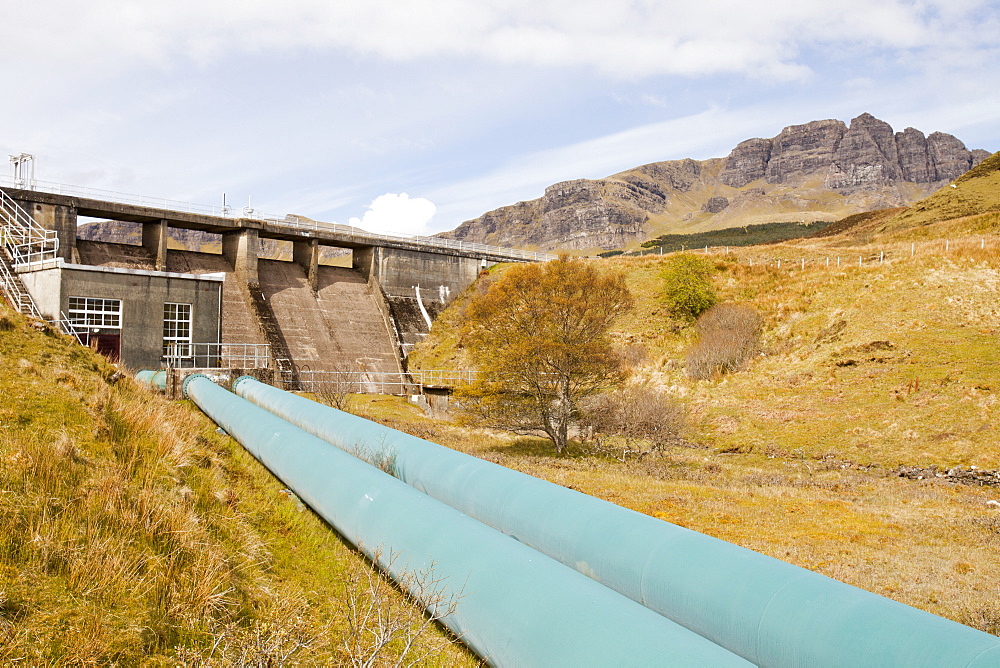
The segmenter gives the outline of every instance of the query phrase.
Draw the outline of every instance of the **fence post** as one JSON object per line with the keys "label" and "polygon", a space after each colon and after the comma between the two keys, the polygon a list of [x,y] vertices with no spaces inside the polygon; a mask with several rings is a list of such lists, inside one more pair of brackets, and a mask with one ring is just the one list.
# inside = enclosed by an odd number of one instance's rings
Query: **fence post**
{"label": "fence post", "polygon": [[802,258],[801,263],[801,269],[804,270],[805,261],[804,258]]}
{"label": "fence post", "polygon": [[914,257],[915,251],[915,242],[911,242],[911,258]]}

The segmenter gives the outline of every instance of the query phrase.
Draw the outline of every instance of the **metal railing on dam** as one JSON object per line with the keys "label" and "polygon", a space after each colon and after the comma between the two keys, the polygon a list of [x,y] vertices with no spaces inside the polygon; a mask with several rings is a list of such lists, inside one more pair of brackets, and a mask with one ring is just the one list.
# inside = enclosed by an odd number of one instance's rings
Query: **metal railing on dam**
{"label": "metal railing on dam", "polygon": [[269,215],[252,208],[234,209],[230,207],[197,204],[175,200],[123,193],[114,191],[35,180],[25,183],[16,183],[8,177],[0,176],[0,187],[66,197],[85,198],[89,200],[231,220],[246,219],[259,221],[271,226],[330,233],[347,238],[359,244],[376,246],[398,244],[437,251],[454,250],[463,254],[481,254],[493,257],[499,256],[517,261],[546,261],[555,259],[555,255],[541,252],[495,246],[438,237],[393,235],[372,232],[350,225],[317,221],[292,214],[281,216]]}
{"label": "metal railing on dam", "polygon": [[298,368],[296,381],[277,381],[285,390],[322,394],[328,392],[362,394],[381,394],[401,396],[413,393],[416,388],[425,387],[447,388],[452,389],[473,384],[479,375],[474,371],[432,370],[418,370],[405,372],[347,371],[331,371],[313,370]]}

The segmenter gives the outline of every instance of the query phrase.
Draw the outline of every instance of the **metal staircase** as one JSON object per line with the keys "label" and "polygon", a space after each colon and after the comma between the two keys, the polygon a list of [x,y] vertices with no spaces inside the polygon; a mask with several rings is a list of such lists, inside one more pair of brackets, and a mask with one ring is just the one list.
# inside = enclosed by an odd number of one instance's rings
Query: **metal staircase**
{"label": "metal staircase", "polygon": [[4,246],[0,254],[0,282],[4,295],[15,309],[23,314],[40,320],[44,319],[31,296],[26,289],[10,263],[6,248]]}
{"label": "metal staircase", "polygon": [[58,237],[55,231],[46,229],[33,220],[30,215],[2,190],[0,190],[0,244],[12,265],[17,266],[56,258],[59,245]]}
{"label": "metal staircase", "polygon": [[33,299],[18,276],[16,267],[56,258],[58,248],[58,238],[55,232],[41,227],[12,199],[0,189],[0,288],[13,307],[23,314],[40,320],[44,319]]}

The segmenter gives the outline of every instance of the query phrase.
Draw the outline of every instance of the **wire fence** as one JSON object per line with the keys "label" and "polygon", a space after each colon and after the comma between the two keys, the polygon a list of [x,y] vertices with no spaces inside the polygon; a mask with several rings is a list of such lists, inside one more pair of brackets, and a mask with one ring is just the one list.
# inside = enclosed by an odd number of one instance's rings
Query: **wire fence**
{"label": "wire fence", "polygon": [[679,253],[687,253],[710,256],[717,256],[753,267],[769,267],[779,269],[845,269],[851,267],[869,267],[903,259],[973,250],[1000,249],[997,239],[982,237],[967,237],[963,238],[887,244],[880,248],[845,247],[838,249],[825,248],[821,251],[797,254],[790,248],[788,253],[767,252],[768,246],[714,246],[661,253],[654,251],[628,254],[621,257],[667,256]]}

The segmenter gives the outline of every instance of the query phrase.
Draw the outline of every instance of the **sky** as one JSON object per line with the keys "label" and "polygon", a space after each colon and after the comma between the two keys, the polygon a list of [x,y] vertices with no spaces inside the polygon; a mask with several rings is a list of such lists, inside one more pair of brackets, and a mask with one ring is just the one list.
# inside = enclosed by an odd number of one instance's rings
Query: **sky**
{"label": "sky", "polygon": [[367,0],[131,0],[39,0],[31,3],[4,0],[0,36],[4,105],[0,105],[0,151],[35,155],[35,177],[41,181],[210,205],[249,206],[272,217],[292,213],[399,235],[443,232],[497,207],[541,196],[549,184],[579,178],[600,178],[646,163],[674,159],[723,157],[744,138],[776,136],[785,126],[830,118],[848,121],[866,111],[900,129],[953,133],[969,147],[1000,151],[1000,2],[979,0],[772,0],[766,4],[741,0]]}

